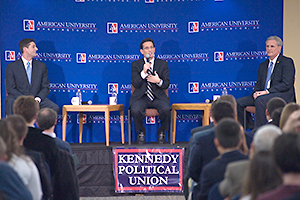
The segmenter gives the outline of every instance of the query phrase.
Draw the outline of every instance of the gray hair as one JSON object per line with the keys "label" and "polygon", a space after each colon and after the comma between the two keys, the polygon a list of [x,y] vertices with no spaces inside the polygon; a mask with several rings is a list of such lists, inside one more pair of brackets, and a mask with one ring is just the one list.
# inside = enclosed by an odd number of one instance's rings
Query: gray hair
{"label": "gray hair", "polygon": [[280,37],[276,36],[271,36],[267,38],[266,42],[269,40],[275,40],[277,42],[277,46],[282,46],[283,44],[283,43]]}
{"label": "gray hair", "polygon": [[280,128],[276,126],[271,124],[267,124],[259,128],[255,134],[253,139],[253,143],[255,148],[255,153],[262,151],[271,151],[276,138],[282,134],[282,132]]}

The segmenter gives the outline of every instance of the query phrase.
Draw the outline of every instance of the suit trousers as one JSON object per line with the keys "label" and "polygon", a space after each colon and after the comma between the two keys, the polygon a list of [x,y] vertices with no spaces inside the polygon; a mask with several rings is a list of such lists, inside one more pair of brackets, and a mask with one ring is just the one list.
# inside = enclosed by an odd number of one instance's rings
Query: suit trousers
{"label": "suit trousers", "polygon": [[159,133],[169,129],[168,125],[169,126],[171,111],[171,107],[167,101],[160,99],[155,97],[153,101],[152,102],[148,99],[146,95],[143,95],[142,97],[132,103],[130,108],[131,110],[131,114],[134,120],[135,128],[136,132],[142,132],[146,133],[145,128],[143,125],[143,121],[145,117],[145,109],[148,108],[154,108],[158,110],[160,121],[161,119],[161,126],[158,130],[157,132]]}
{"label": "suit trousers", "polygon": [[246,121],[247,127],[245,128],[251,128],[249,129],[257,128],[267,123],[266,114],[265,116],[266,107],[267,103],[271,98],[280,96],[279,94],[275,93],[272,93],[264,95],[258,97],[254,100],[253,96],[251,95],[247,96],[237,99],[237,105],[238,119],[241,124],[245,123],[244,122],[244,108],[248,106],[255,106],[255,115],[254,128],[253,125],[253,121],[250,113],[248,111],[246,114]]}
{"label": "suit trousers", "polygon": [[[47,107],[52,109],[58,113],[60,109],[59,106],[47,98],[45,98],[45,99],[41,101],[39,105],[40,105],[40,108],[44,108]],[[12,115],[13,113],[13,106],[15,99],[15,98],[8,96],[5,100],[5,113],[8,117],[8,115]]]}

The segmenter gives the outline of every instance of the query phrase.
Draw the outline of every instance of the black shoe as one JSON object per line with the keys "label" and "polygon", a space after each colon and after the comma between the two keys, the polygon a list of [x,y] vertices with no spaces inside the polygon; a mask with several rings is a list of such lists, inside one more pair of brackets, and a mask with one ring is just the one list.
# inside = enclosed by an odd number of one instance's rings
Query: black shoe
{"label": "black shoe", "polygon": [[160,132],[158,133],[158,137],[157,141],[159,144],[163,144],[165,141],[165,133],[164,132]]}
{"label": "black shoe", "polygon": [[145,143],[145,133],[143,132],[139,132],[138,134],[137,141],[139,145],[141,145]]}

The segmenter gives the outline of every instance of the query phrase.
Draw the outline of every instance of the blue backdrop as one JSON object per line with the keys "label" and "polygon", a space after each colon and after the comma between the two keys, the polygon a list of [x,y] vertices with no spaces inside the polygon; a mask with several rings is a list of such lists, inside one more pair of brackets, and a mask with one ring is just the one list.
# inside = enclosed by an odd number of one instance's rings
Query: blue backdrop
{"label": "blue backdrop", "polygon": [[[203,102],[207,99],[212,99],[212,95],[219,95],[224,87],[228,88],[228,93],[233,95],[237,98],[251,93],[255,83],[259,64],[266,59],[265,41],[268,36],[275,35],[282,37],[283,31],[283,0],[254,0],[250,1],[232,0],[216,1],[210,0],[71,0],[51,1],[47,0],[17,0],[13,1],[2,1],[0,9],[1,16],[0,27],[1,70],[2,96],[1,109],[3,118],[6,91],[4,86],[6,65],[22,56],[18,47],[19,41],[24,38],[34,38],[39,49],[36,59],[47,64],[51,93],[47,96],[61,107],[66,104],[70,104],[70,100],[79,88],[83,93],[83,101],[92,100],[94,104],[107,104],[113,87],[118,89],[118,103],[124,104],[127,111],[129,105],[131,82],[131,62],[142,57],[139,51],[139,45],[142,39],[149,37],[153,38],[156,43],[156,57],[169,61],[170,81],[169,94],[171,103],[192,102]],[[201,111],[178,111],[176,141],[189,141],[191,128],[201,125],[202,115]],[[83,142],[104,142],[104,113],[86,113],[86,119],[83,134]],[[68,113],[67,140],[70,142],[78,142],[77,113]],[[118,112],[111,112],[110,141],[120,141],[120,121]],[[157,120],[153,125],[153,120],[147,119],[147,129],[146,141],[156,141]],[[57,133],[61,138],[61,112],[58,117]],[[126,134],[128,124],[126,120],[125,127]]]}

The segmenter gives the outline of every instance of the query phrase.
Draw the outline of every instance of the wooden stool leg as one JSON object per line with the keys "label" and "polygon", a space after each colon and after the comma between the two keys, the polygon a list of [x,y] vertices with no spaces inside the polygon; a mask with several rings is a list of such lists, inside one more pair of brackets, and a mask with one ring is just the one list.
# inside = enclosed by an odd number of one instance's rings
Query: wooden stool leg
{"label": "wooden stool leg", "polygon": [[79,143],[82,143],[82,139],[83,125],[83,112],[79,112]]}

